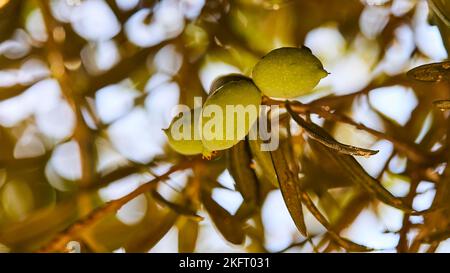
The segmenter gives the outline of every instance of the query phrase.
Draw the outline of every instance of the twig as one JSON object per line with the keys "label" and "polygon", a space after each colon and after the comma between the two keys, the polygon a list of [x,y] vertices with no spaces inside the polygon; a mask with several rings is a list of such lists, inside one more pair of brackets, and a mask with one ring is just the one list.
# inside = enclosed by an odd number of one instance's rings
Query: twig
{"label": "twig", "polygon": [[[423,243],[432,243],[430,244],[438,243],[450,237],[450,231],[449,227],[450,221],[448,218],[450,207],[448,200],[448,196],[450,191],[450,165],[448,164],[450,161],[450,154],[447,154],[447,165],[443,173],[440,177],[439,183],[437,184],[435,197],[432,206],[437,209],[424,220],[428,223],[420,231],[412,243],[410,249],[411,252],[417,252]],[[446,146],[450,148],[450,124],[448,124],[447,129]]]}
{"label": "twig", "polygon": [[44,19],[45,26],[47,30],[47,46],[48,44],[47,56],[51,71],[53,76],[59,83],[64,97],[71,107],[75,114],[76,118],[76,127],[74,131],[73,137],[79,145],[82,170],[80,185],[85,187],[93,183],[96,180],[95,163],[93,159],[94,149],[95,146],[92,140],[92,135],[90,129],[86,124],[80,108],[80,99],[72,92],[69,75],[65,72],[64,59],[58,44],[55,40],[53,34],[56,29],[62,27],[57,25],[56,21],[53,19],[48,1],[35,0],[41,11]]}
{"label": "twig", "polygon": [[172,173],[191,167],[195,161],[188,161],[174,166],[162,175],[151,180],[140,186],[130,193],[118,199],[110,201],[103,206],[93,211],[83,219],[79,220],[73,224],[65,231],[55,237],[52,241],[38,251],[41,252],[54,252],[63,251],[69,241],[80,236],[83,232],[93,226],[99,221],[109,214],[117,211],[124,205],[141,194],[145,193],[153,189],[158,182],[168,179]]}
{"label": "twig", "polygon": [[[402,227],[399,232],[399,241],[396,248],[397,252],[402,253],[408,252],[408,240],[407,236],[411,228],[410,215],[409,213],[405,212],[404,216],[403,217]],[[410,184],[410,189],[406,197],[405,203],[406,202],[412,205],[414,198],[416,195],[416,191],[420,181],[417,176],[413,173],[411,179],[412,177]]]}
{"label": "twig", "polygon": [[310,237],[306,237],[303,241],[298,242],[294,242],[282,249],[278,251],[275,252],[277,253],[283,253],[293,248],[298,247],[302,247],[309,242],[311,242],[311,239],[315,237],[313,236],[308,236]]}
{"label": "twig", "polygon": [[328,106],[336,104],[349,99],[352,99],[357,96],[367,94],[373,90],[379,88],[395,85],[399,85],[410,86],[413,82],[404,75],[398,75],[389,78],[381,82],[375,81],[364,88],[357,92],[339,96],[329,96],[315,100],[315,101],[311,102],[311,105],[316,106],[324,106],[324,105]]}

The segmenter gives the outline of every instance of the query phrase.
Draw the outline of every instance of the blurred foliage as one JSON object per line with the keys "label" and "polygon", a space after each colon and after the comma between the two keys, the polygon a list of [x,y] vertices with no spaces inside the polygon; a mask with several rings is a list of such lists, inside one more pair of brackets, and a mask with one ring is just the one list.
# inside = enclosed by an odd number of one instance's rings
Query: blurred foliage
{"label": "blurred foliage", "polygon": [[[121,29],[109,39],[117,46],[118,61],[103,70],[96,62],[95,55],[82,56],[100,46],[101,41],[84,37],[74,25],[55,15],[52,5],[59,1],[33,0],[9,0],[0,7],[0,73],[20,70],[30,59],[45,63],[49,73],[25,79],[21,73],[13,84],[1,83],[0,101],[4,102],[25,95],[31,86],[46,78],[55,79],[61,88],[62,98],[73,113],[75,124],[70,134],[61,138],[52,138],[36,129],[37,118],[32,115],[12,125],[0,124],[0,248],[13,252],[67,252],[69,241],[80,241],[82,252],[109,252],[119,250],[130,252],[148,252],[173,228],[178,230],[178,251],[196,252],[201,233],[210,225],[237,251],[268,252],[262,209],[271,191],[280,190],[288,210],[299,232],[283,251],[365,251],[380,250],[354,242],[343,233],[364,210],[378,213],[382,203],[396,208],[403,213],[402,227],[385,232],[399,235],[397,252],[435,251],[450,235],[450,174],[449,69],[449,61],[435,60],[415,44],[404,65],[394,73],[379,69],[390,48],[399,43],[396,31],[405,26],[413,29],[419,8],[426,1],[416,0],[395,1],[323,0],[234,0],[183,1],[173,0],[151,1],[141,0],[127,9],[121,8],[117,0],[95,1],[107,3]],[[133,107],[141,109],[152,99],[152,92],[148,92],[148,80],[158,74],[157,57],[160,51],[172,45],[181,58],[178,68],[163,75],[179,87],[179,102],[192,107],[194,96],[207,97],[202,72],[211,63],[225,64],[249,76],[255,63],[270,50],[282,46],[301,46],[310,32],[319,27],[335,27],[342,37],[344,46],[326,44],[326,48],[336,48],[341,57],[356,54],[365,60],[370,70],[361,88],[344,94],[335,91],[332,86],[321,86],[317,96],[287,104],[266,98],[263,103],[280,105],[285,110],[281,125],[282,138],[280,148],[272,152],[261,151],[259,143],[245,139],[229,150],[220,152],[211,160],[178,155],[165,144],[161,153],[141,162],[122,154],[119,161],[110,154],[120,154],[110,135],[113,123],[102,120],[95,103],[99,90],[114,84],[127,84],[138,91],[131,103]],[[126,26],[133,16],[169,1],[185,8],[192,2],[202,6],[198,15],[181,17],[181,32],[168,34],[157,43],[139,44],[131,38]],[[370,104],[369,97],[374,89],[401,85],[412,90],[418,102],[407,121],[403,125]],[[81,176],[75,178],[58,173],[51,161],[58,147],[73,141],[79,146]],[[430,0],[428,22],[438,27],[446,48],[450,53],[450,3],[444,0]],[[369,172],[358,156],[372,157],[378,150],[373,144],[383,139],[394,146],[377,173]],[[233,214],[215,200],[213,192],[218,189],[240,193],[244,200]],[[413,201],[419,193],[419,184],[427,181],[436,192],[430,209],[421,211],[414,210]],[[101,191],[133,175],[140,178],[139,186],[127,188],[121,196],[109,199],[102,197]],[[375,128],[364,124],[356,113],[365,100],[364,115],[375,117],[381,123]],[[36,12],[41,15],[45,30],[43,37],[32,33],[39,20],[30,21]],[[235,189],[228,188],[218,181],[226,169],[235,182]],[[170,183],[177,171],[187,175],[185,186],[177,187]],[[119,216],[126,205],[130,214],[142,215],[137,223]],[[402,183],[408,184],[408,192],[403,196],[394,195],[391,190]],[[159,18],[155,10],[143,17],[144,28]],[[407,2],[405,12],[389,12],[397,2]],[[165,56],[161,62],[171,69],[178,61]],[[100,158],[112,157],[109,168],[100,168]],[[312,218],[316,218],[324,229],[310,229]],[[25,140],[25,155],[18,157],[18,149]],[[402,158],[404,166],[397,171],[392,166]],[[378,21],[373,10],[386,15]],[[30,129],[34,138],[22,139]],[[82,5],[87,1],[69,1],[73,5]],[[37,153],[33,153],[36,139],[40,145]],[[363,33],[379,28],[379,34]],[[160,189],[164,185],[170,188],[170,194]],[[421,217],[422,221],[412,223],[412,217]],[[330,62],[318,52],[326,66]],[[2,115],[14,110],[0,109]],[[40,97],[40,103],[45,105],[46,97]],[[349,76],[345,82],[357,81]],[[369,2],[379,3],[372,7]]]}

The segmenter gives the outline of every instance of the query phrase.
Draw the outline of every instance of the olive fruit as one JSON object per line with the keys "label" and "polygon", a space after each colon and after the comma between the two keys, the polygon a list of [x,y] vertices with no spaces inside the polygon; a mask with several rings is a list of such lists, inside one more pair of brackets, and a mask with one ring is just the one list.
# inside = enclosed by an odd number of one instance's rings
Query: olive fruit
{"label": "olive fruit", "polygon": [[245,137],[257,119],[259,114],[259,105],[261,104],[262,96],[260,92],[254,84],[252,80],[243,76],[233,76],[220,78],[212,85],[216,88],[209,96],[203,106],[201,119],[202,137],[203,146],[208,150],[213,151],[228,149],[233,146]]}
{"label": "olive fruit", "polygon": [[204,149],[200,136],[200,132],[197,123],[195,122],[198,118],[201,110],[198,110],[198,113],[192,109],[191,111],[186,111],[181,113],[173,119],[171,123],[167,129],[164,129],[164,131],[167,136],[170,147],[177,152],[184,155],[209,154],[209,152]]}
{"label": "olive fruit", "polygon": [[235,73],[217,77],[212,83],[211,85],[209,94],[211,95],[221,87],[225,84],[231,82],[231,81],[235,81],[246,80],[250,81],[252,80],[243,75]]}
{"label": "olive fruit", "polygon": [[321,79],[327,76],[328,72],[324,70],[323,66],[318,58],[314,56],[309,48],[303,46],[300,48],[294,48],[286,47],[273,50],[263,57],[254,67],[252,73],[252,77],[256,85],[264,95],[277,98],[294,98],[311,92]]}

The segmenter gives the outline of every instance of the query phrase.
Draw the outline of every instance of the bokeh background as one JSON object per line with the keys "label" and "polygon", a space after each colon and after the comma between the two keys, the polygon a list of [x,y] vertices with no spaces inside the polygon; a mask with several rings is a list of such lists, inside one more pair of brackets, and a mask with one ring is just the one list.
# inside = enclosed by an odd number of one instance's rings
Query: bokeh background
{"label": "bokeh background", "polygon": [[[35,251],[76,220],[103,203],[125,195],[153,176],[165,172],[178,157],[167,145],[162,128],[167,128],[176,104],[193,105],[192,96],[206,96],[211,83],[217,76],[237,72],[248,75],[258,59],[272,49],[283,46],[307,46],[320,58],[330,75],[321,81],[315,94],[297,99],[304,103],[332,95],[339,96],[366,91],[346,105],[345,112],[358,122],[382,132],[389,131],[386,120],[398,128],[407,127],[414,112],[427,94],[427,86],[418,91],[410,84],[402,84],[405,71],[422,64],[446,60],[447,54],[438,27],[430,24],[428,2],[420,0],[326,0],[322,1],[204,0],[41,0],[0,0],[0,252]],[[164,207],[141,194],[83,235],[81,240],[83,251],[123,251],[178,252],[179,224],[160,217]],[[408,158],[396,152],[391,141],[379,139],[345,124],[335,124],[332,135],[343,142],[381,151],[374,157],[357,159],[370,175],[382,178],[381,183],[397,196],[407,196],[409,189],[409,178],[403,174]],[[403,213],[386,205],[368,205],[341,234],[358,243],[383,251],[395,251],[403,221]],[[262,206],[261,218],[264,228],[266,250],[276,252],[302,240],[286,208],[279,190],[272,190]],[[249,240],[241,246],[231,245],[218,233],[206,211],[200,210],[199,215],[205,218],[199,224],[195,252],[248,252]],[[216,179],[224,187],[212,190],[212,198],[231,214],[235,213],[243,201],[241,194],[234,190],[234,180],[226,169]],[[158,192],[167,198],[182,191],[192,173],[191,169],[175,173],[167,182],[158,184]],[[424,180],[418,185],[412,208],[423,211],[431,206],[435,193],[435,183]],[[404,132],[414,143],[421,143],[432,126],[435,113],[428,105],[416,125],[418,133]],[[319,234],[326,231],[308,212],[305,217],[310,233]],[[166,222],[159,237],[147,239],[145,231]],[[312,252],[312,245],[305,244],[287,251]],[[436,252],[450,252],[450,241],[443,241]],[[444,99],[448,92],[440,90],[430,92],[435,99]],[[423,223],[423,216],[413,216],[412,222]],[[313,114],[313,121],[322,125],[324,120]],[[374,88],[379,81],[389,83]]]}

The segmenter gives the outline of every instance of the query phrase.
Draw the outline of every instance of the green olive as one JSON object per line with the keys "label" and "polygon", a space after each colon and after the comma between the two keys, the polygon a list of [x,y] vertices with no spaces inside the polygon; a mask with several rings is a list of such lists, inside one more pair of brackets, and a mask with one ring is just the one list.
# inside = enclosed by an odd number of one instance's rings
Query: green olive
{"label": "green olive", "polygon": [[258,118],[259,112],[259,105],[261,104],[262,96],[260,92],[254,84],[251,79],[241,76],[234,76],[225,79],[220,79],[213,84],[217,89],[212,89],[213,93],[208,98],[203,106],[201,119],[202,129],[202,138],[203,146],[210,151],[214,151],[227,149],[233,146],[245,137]]}
{"label": "green olive", "polygon": [[255,66],[252,72],[252,77],[256,85],[264,95],[277,98],[294,98],[311,92],[321,79],[329,74],[324,69],[319,59],[313,55],[310,49],[306,47],[298,48],[292,48],[286,47],[273,50],[263,57]]}
{"label": "green olive", "polygon": [[203,146],[200,136],[200,132],[197,125],[194,121],[199,118],[200,109],[196,115],[196,111],[192,110],[181,113],[173,119],[169,127],[164,130],[168,138],[168,142],[171,148],[177,152],[184,155],[188,155],[203,154],[208,155],[209,153]]}
{"label": "green olive", "polygon": [[226,75],[217,77],[213,82],[211,85],[209,95],[210,93],[210,96],[221,87],[225,84],[230,82],[232,81],[236,81],[245,80],[252,81],[251,79],[243,75],[235,73],[234,73]]}

